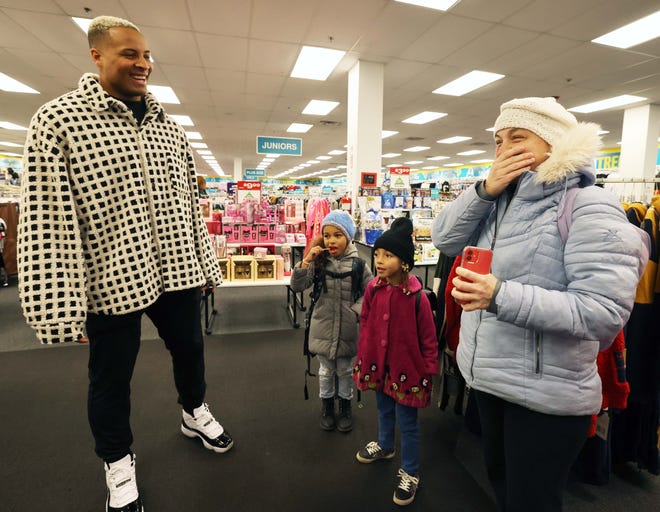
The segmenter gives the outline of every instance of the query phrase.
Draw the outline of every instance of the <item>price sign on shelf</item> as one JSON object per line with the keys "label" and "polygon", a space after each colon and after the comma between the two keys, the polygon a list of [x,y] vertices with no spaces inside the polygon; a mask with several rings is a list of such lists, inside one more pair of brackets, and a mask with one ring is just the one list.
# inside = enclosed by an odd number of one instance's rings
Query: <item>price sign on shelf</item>
{"label": "price sign on shelf", "polygon": [[243,201],[247,199],[252,199],[260,201],[261,190],[262,188],[262,183],[258,181],[238,181],[237,186],[237,203],[241,203]]}
{"label": "price sign on shelf", "polygon": [[401,189],[402,188],[410,188],[410,167],[400,166],[398,167],[390,167],[390,178],[391,188]]}

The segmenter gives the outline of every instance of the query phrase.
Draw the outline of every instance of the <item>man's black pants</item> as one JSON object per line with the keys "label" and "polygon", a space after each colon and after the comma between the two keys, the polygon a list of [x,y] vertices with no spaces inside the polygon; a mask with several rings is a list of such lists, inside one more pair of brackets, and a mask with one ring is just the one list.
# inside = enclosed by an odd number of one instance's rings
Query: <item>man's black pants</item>
{"label": "man's black pants", "polygon": [[130,398],[130,383],[140,346],[141,330],[141,319],[143,312],[150,318],[171,354],[175,385],[178,392],[178,400],[185,410],[191,411],[203,403],[206,387],[204,377],[205,369],[200,305],[201,297],[200,288],[164,293],[151,305],[144,310],[123,315],[88,314],[86,325],[90,351],[88,369],[89,380],[88,403],[88,416],[95,443],[95,450],[98,456],[110,463],[120,459],[130,452],[133,438],[129,420],[131,407]]}

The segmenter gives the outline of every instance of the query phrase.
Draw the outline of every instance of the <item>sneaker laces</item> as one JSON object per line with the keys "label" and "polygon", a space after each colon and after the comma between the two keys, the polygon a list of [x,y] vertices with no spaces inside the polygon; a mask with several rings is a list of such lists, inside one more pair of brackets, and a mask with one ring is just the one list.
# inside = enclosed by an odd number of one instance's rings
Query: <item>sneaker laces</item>
{"label": "sneaker laces", "polygon": [[115,463],[108,466],[106,474],[106,481],[110,494],[110,506],[115,508],[124,506],[136,500],[139,496],[136,483],[133,460],[128,464],[119,464]]}
{"label": "sneaker laces", "polygon": [[224,431],[224,429],[214,417],[210,411],[207,404],[203,403],[200,410],[197,415],[192,417],[198,428],[208,437],[212,439],[215,439],[221,435]]}
{"label": "sneaker laces", "polygon": [[406,492],[410,492],[413,484],[418,486],[419,478],[407,474],[403,469],[399,469],[398,473],[401,479],[398,487],[406,491]]}
{"label": "sneaker laces", "polygon": [[367,452],[369,455],[373,455],[379,452],[384,451],[382,449],[376,441],[372,441],[367,444],[365,448]]}

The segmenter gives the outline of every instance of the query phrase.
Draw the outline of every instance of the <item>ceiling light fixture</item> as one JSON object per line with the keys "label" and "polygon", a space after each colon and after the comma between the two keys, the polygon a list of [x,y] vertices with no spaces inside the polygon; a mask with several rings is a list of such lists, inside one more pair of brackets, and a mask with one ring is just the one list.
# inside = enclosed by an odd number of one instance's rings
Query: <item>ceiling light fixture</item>
{"label": "ceiling light fixture", "polygon": [[468,93],[485,86],[504,77],[506,75],[476,70],[474,70],[432,91],[435,94],[440,94],[454,96],[461,96]]}
{"label": "ceiling light fixture", "polygon": [[41,94],[37,91],[19,81],[14,79],[6,74],[0,72],[0,90],[8,92],[12,92],[32,94]]}
{"label": "ceiling light fixture", "polygon": [[446,11],[450,9],[453,5],[457,4],[461,0],[394,0],[398,2],[409,4],[418,6],[425,7],[437,10]]}
{"label": "ceiling light fixture", "polygon": [[150,92],[157,98],[160,103],[171,104],[180,104],[180,101],[174,91],[171,87],[167,86],[148,85],[147,87],[149,92]]}
{"label": "ceiling light fixture", "polygon": [[660,36],[660,10],[656,12],[626,25],[592,40],[592,42],[624,49],[628,48],[656,38]]}
{"label": "ceiling light fixture", "polygon": [[194,126],[194,124],[192,120],[189,116],[185,115],[177,115],[169,114],[169,117],[176,121],[179,125],[184,126]]}
{"label": "ceiling light fixture", "polygon": [[307,46],[303,46],[298,57],[290,76],[294,78],[302,78],[316,80],[326,80],[340,61],[344,56],[346,52],[327,48]]}
{"label": "ceiling light fixture", "polygon": [[414,146],[412,147],[403,149],[403,151],[410,152],[418,152],[430,149],[430,147],[426,146]]}
{"label": "ceiling light fixture", "polygon": [[399,153],[387,153],[382,155],[382,158],[392,158],[397,157],[402,155]]}
{"label": "ceiling light fixture", "polygon": [[384,139],[390,137],[399,133],[398,131],[384,130],[382,130],[382,139]]}
{"label": "ceiling light fixture", "polygon": [[346,151],[340,150],[332,150],[328,152],[328,155],[341,155],[346,153]]}
{"label": "ceiling light fixture", "polygon": [[453,136],[455,137],[451,137],[435,141],[438,143],[447,144],[453,144],[466,141],[471,139],[471,137],[463,136]]}
{"label": "ceiling light fixture", "polygon": [[186,131],[185,134],[189,140],[202,140],[203,138],[200,132],[198,132]]}
{"label": "ceiling light fixture", "polygon": [[430,157],[426,160],[436,161],[450,159],[450,157],[446,156],[436,156],[434,157]]}
{"label": "ceiling light fixture", "polygon": [[402,121],[403,123],[416,124],[425,124],[443,117],[447,116],[447,113],[435,112],[429,111],[425,111],[410,117]]}
{"label": "ceiling light fixture", "polygon": [[71,18],[82,31],[86,34],[87,34],[89,25],[91,24],[92,19],[87,18],[75,17],[71,17]]}
{"label": "ceiling light fixture", "polygon": [[287,128],[286,132],[299,133],[305,133],[309,131],[309,130],[314,126],[310,124],[298,123],[293,123]]}
{"label": "ceiling light fixture", "polygon": [[28,129],[29,128],[13,123],[4,121],[0,121],[0,128],[2,128],[10,130],[20,130],[27,131]]}
{"label": "ceiling light fixture", "polygon": [[0,146],[15,147],[24,147],[20,144],[17,144],[12,142],[0,141]]}
{"label": "ceiling light fixture", "polygon": [[303,114],[314,115],[327,115],[339,105],[339,102],[332,101],[316,100],[311,100],[307,105],[302,112]]}
{"label": "ceiling light fixture", "polygon": [[622,95],[582,105],[567,109],[572,112],[585,113],[590,113],[631,104],[646,100],[648,98],[631,95]]}
{"label": "ceiling light fixture", "polygon": [[468,150],[470,151],[466,151],[457,153],[458,156],[470,156],[485,153],[485,151],[483,150]]}

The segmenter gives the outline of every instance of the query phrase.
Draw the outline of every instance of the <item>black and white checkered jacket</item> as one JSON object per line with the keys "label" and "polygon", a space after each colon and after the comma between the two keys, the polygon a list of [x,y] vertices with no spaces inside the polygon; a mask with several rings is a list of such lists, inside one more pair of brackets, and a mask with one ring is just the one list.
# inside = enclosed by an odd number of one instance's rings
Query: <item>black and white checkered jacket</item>
{"label": "black and white checkered jacket", "polygon": [[182,128],[167,116],[161,105],[150,93],[146,95],[147,112],[139,127],[129,108],[103,91],[96,75],[86,74],[80,79],[79,88],[42,106],[31,120],[25,148],[18,235],[19,289],[24,315],[43,343],[74,340],[83,332],[86,313],[123,314],[143,309],[154,302],[161,293],[221,283],[221,272],[200,210],[193,155]]}

